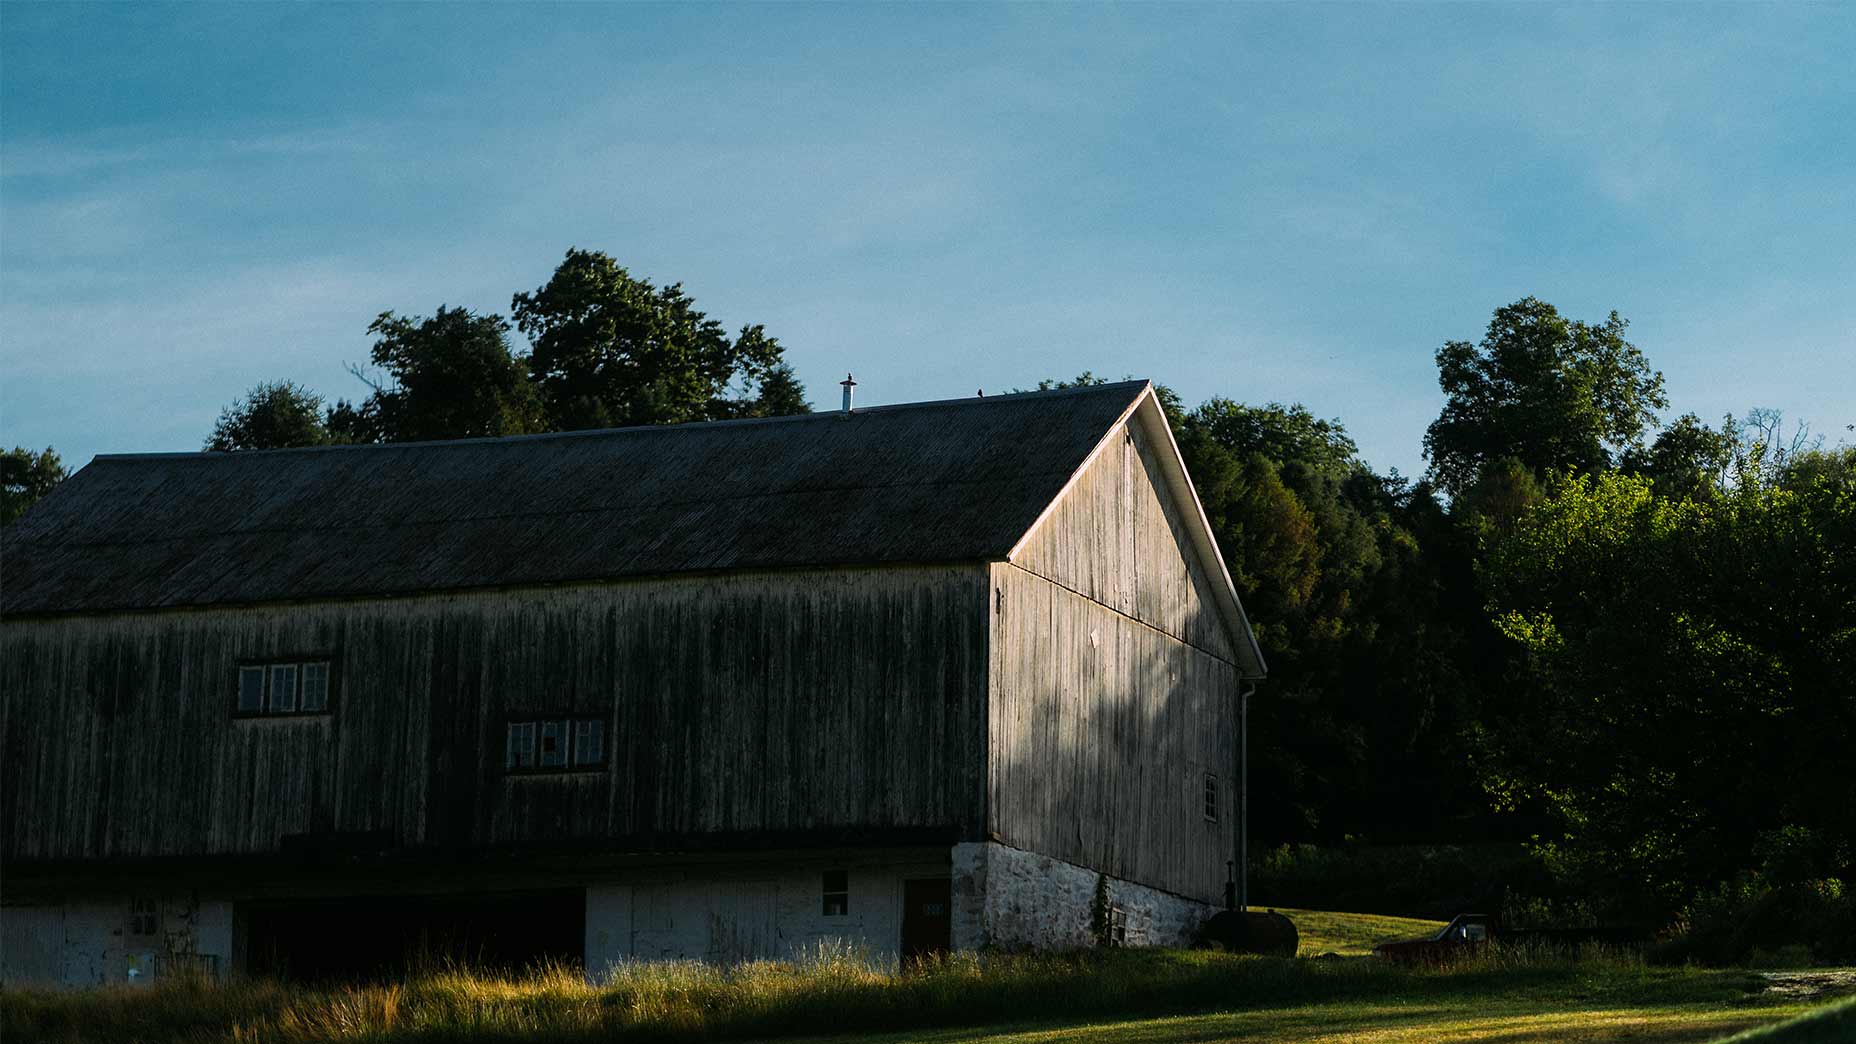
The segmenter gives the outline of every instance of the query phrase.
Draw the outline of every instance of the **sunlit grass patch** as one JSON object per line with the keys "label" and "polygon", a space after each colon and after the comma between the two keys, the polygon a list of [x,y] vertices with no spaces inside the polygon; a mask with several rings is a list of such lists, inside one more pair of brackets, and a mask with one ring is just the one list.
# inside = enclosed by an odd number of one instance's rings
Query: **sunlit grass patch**
{"label": "sunlit grass patch", "polygon": [[1299,956],[1315,956],[1330,952],[1342,955],[1365,955],[1380,943],[1432,936],[1444,927],[1444,922],[1392,916],[1283,908],[1274,908],[1295,923],[1300,935]]}

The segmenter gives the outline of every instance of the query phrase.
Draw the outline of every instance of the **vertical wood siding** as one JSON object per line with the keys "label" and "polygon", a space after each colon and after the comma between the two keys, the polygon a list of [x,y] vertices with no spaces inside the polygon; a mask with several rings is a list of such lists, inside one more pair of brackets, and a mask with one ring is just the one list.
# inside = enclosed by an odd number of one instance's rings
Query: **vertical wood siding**
{"label": "vertical wood siding", "polygon": [[1012,560],[1022,567],[1232,663],[1236,658],[1226,626],[1212,599],[1210,581],[1186,534],[1184,518],[1169,494],[1156,454],[1161,451],[1136,415],[1122,424]]}
{"label": "vertical wood siding", "polygon": [[[1011,652],[993,657],[990,686],[989,833],[1004,843],[1209,903],[1220,899],[1234,838],[1236,667],[1147,625],[1010,564],[995,565],[994,647]],[[1208,823],[1203,814],[1203,777],[1208,771],[1218,778],[1219,819]]]}
{"label": "vertical wood siding", "polygon": [[[1220,899],[1235,839],[1236,699],[1238,676],[1231,639],[1159,465],[1152,437],[1136,416],[1113,435],[1010,563],[993,566],[993,648],[989,711],[989,834],[1009,845],[1065,859],[1115,876],[1207,901]],[[1203,815],[1204,774],[1217,777],[1219,819],[1209,823]]]}
{"label": "vertical wood siding", "polygon": [[[287,834],[384,830],[401,846],[450,849],[553,841],[620,845],[660,836],[933,828],[974,836],[981,830],[987,635],[984,565],[743,574],[406,599],[7,621],[0,632],[0,780],[6,796],[0,834],[6,859],[80,859],[274,852]],[[607,772],[511,778],[502,773],[505,721],[520,713],[603,716],[609,723]],[[237,662],[327,654],[336,661],[336,710],[327,718],[232,719]]]}

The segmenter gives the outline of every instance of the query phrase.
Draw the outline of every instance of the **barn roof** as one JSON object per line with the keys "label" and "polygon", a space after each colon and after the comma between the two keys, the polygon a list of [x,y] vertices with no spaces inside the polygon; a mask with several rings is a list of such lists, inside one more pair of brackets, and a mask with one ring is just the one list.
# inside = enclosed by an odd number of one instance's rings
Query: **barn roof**
{"label": "barn roof", "polygon": [[517,586],[699,571],[1005,558],[1112,428],[1148,393],[1148,382],[1132,381],[1074,389],[902,405],[794,417],[441,442],[262,451],[98,456],[7,530],[0,614],[86,612],[384,595],[496,586]]}

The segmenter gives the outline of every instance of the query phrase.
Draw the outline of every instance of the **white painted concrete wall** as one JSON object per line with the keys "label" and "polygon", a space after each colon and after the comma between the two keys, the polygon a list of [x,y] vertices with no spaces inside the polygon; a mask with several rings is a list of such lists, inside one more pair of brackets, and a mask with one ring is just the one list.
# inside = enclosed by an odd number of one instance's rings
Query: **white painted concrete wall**
{"label": "white painted concrete wall", "polygon": [[[801,959],[824,950],[852,949],[880,966],[898,961],[905,880],[947,878],[948,863],[916,856],[901,862],[870,857],[745,866],[696,865],[643,872],[590,884],[587,889],[586,970],[594,982],[605,978],[614,964],[632,960],[696,959],[728,964],[757,959]],[[822,882],[826,870],[846,870],[850,904],[845,915],[823,914]]]}
{"label": "white painted concrete wall", "polygon": [[[992,948],[1004,950],[1069,949],[1092,946],[1091,912],[1098,872],[1068,862],[995,843],[962,843],[953,848],[953,943],[957,950]],[[1112,877],[1108,880],[1110,901],[1121,915],[1124,946],[1188,946],[1196,940],[1201,924],[1217,910],[1212,905]]]}
{"label": "white painted concrete wall", "polygon": [[71,897],[61,901],[0,907],[0,985],[11,987],[78,988],[116,984],[145,984],[186,964],[206,967],[223,976],[228,970],[232,949],[232,903],[187,895],[154,896],[156,915],[152,933],[136,933],[129,895],[110,897]]}

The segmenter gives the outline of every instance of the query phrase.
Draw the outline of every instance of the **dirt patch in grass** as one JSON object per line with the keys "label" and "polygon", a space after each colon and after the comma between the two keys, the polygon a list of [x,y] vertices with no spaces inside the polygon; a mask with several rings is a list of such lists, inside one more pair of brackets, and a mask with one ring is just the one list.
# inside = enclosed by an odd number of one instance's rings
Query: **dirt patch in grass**
{"label": "dirt patch in grass", "polygon": [[1831,998],[1856,993],[1856,968],[1820,969],[1797,971],[1777,971],[1760,973],[1768,982],[1765,992],[1776,996],[1806,1000]]}

